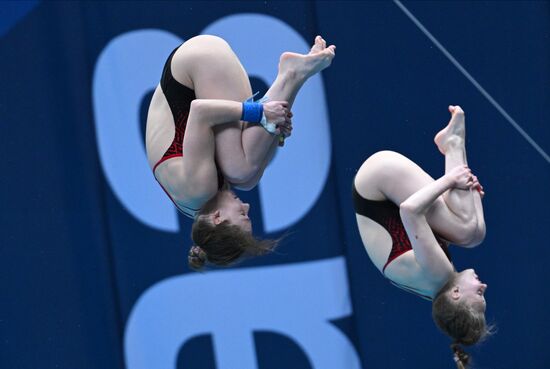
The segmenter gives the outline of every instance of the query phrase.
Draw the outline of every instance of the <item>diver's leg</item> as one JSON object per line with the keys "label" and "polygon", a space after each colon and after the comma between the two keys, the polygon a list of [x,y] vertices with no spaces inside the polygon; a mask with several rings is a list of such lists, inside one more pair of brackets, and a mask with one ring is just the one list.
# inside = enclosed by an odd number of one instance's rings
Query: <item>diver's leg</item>
{"label": "diver's leg", "polygon": [[[189,87],[193,88],[198,99],[217,99],[230,100],[242,102],[252,95],[250,83],[247,75],[239,60],[228,44],[221,38],[214,36],[200,35],[189,40],[181,46],[174,56],[172,67],[174,77],[184,84],[187,78]],[[249,177],[263,161],[275,141],[275,137],[268,133],[260,126],[250,127],[250,138],[245,139],[243,131],[244,125],[239,121],[234,121],[214,128],[216,164],[229,182],[238,182]],[[254,145],[244,144],[249,139],[254,139]]]}
{"label": "diver's leg", "polygon": [[[464,246],[473,246],[479,244],[485,236],[485,225],[484,221],[480,195],[476,189],[465,190],[459,189],[451,189],[444,194],[443,198],[449,209],[455,214],[464,222],[469,224],[471,223],[475,224],[474,231],[469,234],[464,236],[465,239],[469,238],[472,240],[465,243]],[[445,171],[448,172],[457,166],[462,166],[467,165],[467,159],[465,145],[465,118],[463,110],[458,106],[449,106],[449,110],[452,114],[451,119],[448,125],[436,135],[434,140],[439,149],[445,156]]]}
{"label": "diver's leg", "polygon": [[[313,45],[309,53],[305,55],[288,52],[283,53],[280,58],[277,77],[265,95],[269,101],[287,101],[290,109],[300,89],[307,80],[307,79],[329,66],[334,56],[335,47],[332,45],[327,47],[326,42],[321,36],[317,36]],[[249,189],[254,187],[261,177],[266,167],[272,159],[277,147],[276,142],[268,152],[255,174],[246,181],[240,183],[238,187]],[[251,128],[257,128],[257,125],[245,125],[245,129],[243,133],[243,146],[249,151],[255,150],[255,136],[259,133]]]}
{"label": "diver's leg", "polygon": [[[365,198],[377,201],[389,200],[398,206],[410,196],[428,184],[432,183],[434,179],[415,163],[401,154],[390,151],[381,151],[368,158],[360,168],[355,178],[355,186],[360,195]],[[469,240],[464,237],[472,232],[472,225],[464,222],[451,211],[443,199],[439,197],[430,208],[426,214],[426,218],[430,226],[437,234],[455,244],[461,244]]]}

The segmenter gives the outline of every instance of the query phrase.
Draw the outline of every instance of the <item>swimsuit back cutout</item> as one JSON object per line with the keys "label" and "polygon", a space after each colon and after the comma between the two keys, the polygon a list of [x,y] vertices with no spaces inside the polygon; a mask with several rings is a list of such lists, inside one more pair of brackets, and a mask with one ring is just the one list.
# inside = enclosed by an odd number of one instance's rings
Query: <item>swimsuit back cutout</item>
{"label": "swimsuit back cutout", "polygon": [[[171,70],[171,66],[172,58],[179,47],[172,51],[165,64],[160,83],[161,88],[165,96],[171,111],[175,125],[175,133],[173,141],[159,161],[154,165],[153,172],[155,174],[156,169],[160,164],[169,159],[183,156],[183,140],[189,115],[191,102],[196,99],[194,91],[188,87],[178,82],[173,76]],[[188,217],[193,218],[200,209],[195,209],[178,205],[166,190],[159,181],[159,183],[165,192],[180,211]],[[218,189],[222,189],[224,185],[224,176],[218,168],[217,173]]]}
{"label": "swimsuit back cutout", "polygon": [[[356,213],[367,217],[379,224],[390,234],[392,241],[392,249],[384,266],[382,272],[383,274],[390,263],[398,257],[408,251],[412,250],[412,246],[400,217],[399,211],[399,207],[389,200],[381,201],[376,201],[363,198],[357,191],[353,184],[353,200]],[[431,298],[418,292],[414,288],[403,285],[390,280],[392,284],[411,293],[415,294],[427,300],[431,300]],[[451,260],[447,242],[434,233],[435,238],[449,260]]]}

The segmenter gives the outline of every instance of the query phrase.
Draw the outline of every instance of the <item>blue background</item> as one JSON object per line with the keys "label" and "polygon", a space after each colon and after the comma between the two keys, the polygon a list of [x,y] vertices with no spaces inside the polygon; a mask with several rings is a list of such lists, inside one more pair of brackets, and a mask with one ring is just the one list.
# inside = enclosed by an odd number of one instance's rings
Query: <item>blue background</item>
{"label": "blue background", "polygon": [[[332,164],[324,192],[310,212],[291,228],[278,253],[244,263],[237,268],[278,265],[345,256],[353,316],[334,322],[352,341],[364,368],[440,368],[453,366],[447,340],[432,324],[429,304],[390,286],[372,265],[360,241],[350,198],[350,185],[357,168],[371,154],[384,148],[398,151],[414,160],[435,178],[443,174],[443,159],[431,141],[434,135],[448,120],[447,104],[460,104],[467,113],[467,146],[469,163],[486,189],[485,208],[488,233],[484,244],[473,250],[452,249],[456,268],[474,267],[489,286],[487,318],[498,326],[498,334],[472,350],[478,368],[547,368],[550,358],[547,348],[550,332],[546,302],[550,300],[547,266],[550,245],[546,233],[550,225],[550,165],[471,84],[393,2],[17,2],[0,4],[0,134],[1,140],[0,219],[0,368],[124,368],[123,330],[134,303],[145,290],[160,280],[189,273],[186,263],[190,222],[181,217],[179,234],[163,233],[145,226],[131,217],[113,194],[102,171],[96,143],[92,99],[92,74],[99,54],[110,40],[123,32],[156,27],[188,39],[219,18],[236,13],[262,13],[282,20],[309,42],[318,33],[337,46],[337,58],[323,75],[331,128]],[[550,104],[550,7],[548,2],[405,2],[407,7],[547,153],[550,149],[550,132],[547,108]],[[259,368],[312,368],[308,359],[291,340],[265,331],[254,334]],[[215,368],[209,336],[200,336],[184,345],[178,358],[177,368]],[[251,213],[257,229],[261,229],[261,215],[257,205]],[[259,202],[256,190],[242,195],[246,201]]]}

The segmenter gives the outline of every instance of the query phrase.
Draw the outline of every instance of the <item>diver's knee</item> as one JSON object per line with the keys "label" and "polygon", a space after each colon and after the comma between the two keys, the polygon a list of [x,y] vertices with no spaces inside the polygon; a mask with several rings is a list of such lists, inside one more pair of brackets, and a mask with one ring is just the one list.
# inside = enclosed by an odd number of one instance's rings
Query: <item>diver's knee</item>
{"label": "diver's knee", "polygon": [[453,233],[452,243],[464,247],[471,247],[469,246],[473,241],[476,234],[476,227],[477,227],[475,219],[471,219],[473,220],[462,222],[460,225]]}
{"label": "diver's knee", "polygon": [[381,161],[385,164],[389,161],[393,160],[394,159],[398,159],[402,157],[402,155],[394,151],[388,150],[381,150],[371,155],[367,160],[368,161],[373,162],[377,162]]}
{"label": "diver's knee", "polygon": [[225,46],[229,44],[222,38],[218,36],[212,35],[198,35],[193,37],[186,42],[191,43],[207,43],[211,44],[213,43]]}
{"label": "diver's knee", "polygon": [[472,248],[477,246],[481,244],[485,239],[486,231],[484,225],[478,225],[477,222],[469,222],[464,225],[464,229],[462,230],[461,235],[457,241],[457,245],[468,248]]}
{"label": "diver's knee", "polygon": [[484,240],[486,236],[486,228],[484,222],[482,225],[478,225],[475,232],[470,246],[468,247],[475,247],[481,244]]}
{"label": "diver's knee", "polygon": [[249,165],[243,165],[237,166],[230,168],[226,168],[227,170],[221,169],[224,176],[231,184],[238,185],[244,185],[252,180],[256,176],[260,169],[259,166],[252,165],[248,164]]}

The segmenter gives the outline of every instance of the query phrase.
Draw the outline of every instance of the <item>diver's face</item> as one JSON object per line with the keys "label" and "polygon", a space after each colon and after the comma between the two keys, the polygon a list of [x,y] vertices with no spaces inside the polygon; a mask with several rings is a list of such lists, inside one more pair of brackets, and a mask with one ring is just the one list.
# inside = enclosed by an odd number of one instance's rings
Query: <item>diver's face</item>
{"label": "diver's face", "polygon": [[250,206],[248,203],[243,203],[232,191],[226,190],[220,194],[218,211],[219,209],[221,221],[226,220],[230,223],[238,226],[246,232],[252,232],[252,227],[250,218],[248,217],[248,213]]}
{"label": "diver's face", "polygon": [[482,283],[477,275],[473,269],[468,269],[463,271],[458,274],[457,283],[459,290],[460,294],[460,298],[467,302],[468,304],[481,311],[485,311],[486,307],[486,302],[484,296],[485,291],[487,287],[487,284]]}

